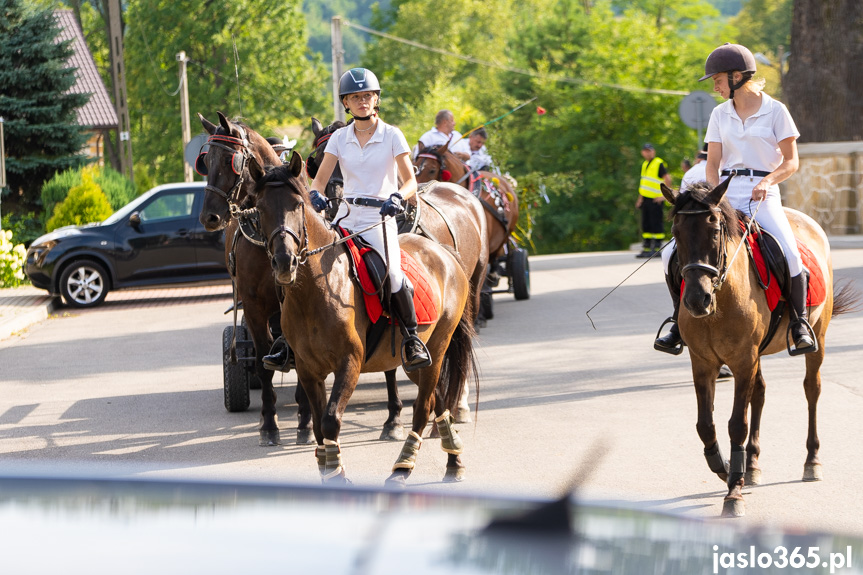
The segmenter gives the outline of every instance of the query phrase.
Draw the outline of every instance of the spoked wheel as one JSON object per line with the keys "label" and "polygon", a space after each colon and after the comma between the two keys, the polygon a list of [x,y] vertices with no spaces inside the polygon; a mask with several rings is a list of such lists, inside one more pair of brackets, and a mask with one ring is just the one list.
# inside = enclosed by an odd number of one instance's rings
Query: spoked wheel
{"label": "spoked wheel", "polygon": [[79,260],[69,265],[62,273],[59,286],[63,300],[69,306],[79,308],[87,308],[97,306],[103,302],[109,290],[109,282],[107,273],[102,265],[91,260]]}
{"label": "spoked wheel", "polygon": [[[230,360],[230,348],[234,330],[234,326],[230,325],[223,330],[223,362],[224,384],[224,405],[228,412],[241,412],[247,410],[250,405],[249,386],[249,373],[241,359],[242,355],[241,346],[237,346],[238,361],[232,364]],[[245,330],[240,326],[238,334]]]}
{"label": "spoked wheel", "polygon": [[530,274],[527,250],[520,248],[514,248],[509,253],[508,261],[507,265],[511,283],[516,301],[529,299],[530,295]]}

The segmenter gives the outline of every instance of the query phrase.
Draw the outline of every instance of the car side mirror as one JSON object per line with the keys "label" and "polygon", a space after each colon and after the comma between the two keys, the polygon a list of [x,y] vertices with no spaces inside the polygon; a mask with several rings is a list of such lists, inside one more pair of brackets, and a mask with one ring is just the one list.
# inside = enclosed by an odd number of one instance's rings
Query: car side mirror
{"label": "car side mirror", "polygon": [[139,212],[135,211],[129,217],[129,225],[138,230],[142,222]]}

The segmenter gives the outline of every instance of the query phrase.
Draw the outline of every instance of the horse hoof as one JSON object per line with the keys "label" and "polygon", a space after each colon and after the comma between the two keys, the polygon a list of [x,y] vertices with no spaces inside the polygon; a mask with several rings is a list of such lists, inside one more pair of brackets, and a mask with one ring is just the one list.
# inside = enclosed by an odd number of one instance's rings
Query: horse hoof
{"label": "horse hoof", "polygon": [[443,479],[444,482],[462,482],[465,478],[466,472],[464,467],[448,467],[446,471],[445,475]]}
{"label": "horse hoof", "polygon": [[280,433],[278,429],[269,431],[262,430],[260,433],[259,445],[265,447],[272,447],[277,446],[281,444],[280,437]]}
{"label": "horse hoof", "polygon": [[297,444],[301,445],[308,444],[316,443],[312,429],[297,429],[296,445]]}
{"label": "horse hoof", "polygon": [[396,489],[405,489],[406,485],[406,480],[409,474],[402,470],[394,471],[389,478],[385,481],[385,486],[389,488]]}
{"label": "horse hoof", "polygon": [[751,469],[747,469],[744,476],[744,485],[761,485],[761,470],[758,468],[753,468]]}
{"label": "horse hoof", "polygon": [[469,409],[465,409],[457,408],[455,415],[455,423],[463,424],[464,423],[470,423],[473,421],[471,417]]}
{"label": "horse hoof", "polygon": [[731,498],[729,499],[725,499],[723,507],[722,516],[726,518],[743,517],[745,514],[745,504],[743,498]]}
{"label": "horse hoof", "polygon": [[804,465],[804,472],[803,476],[802,481],[807,482],[819,481],[823,480],[822,464],[818,463],[812,464],[808,463]]}
{"label": "horse hoof", "polygon": [[385,425],[382,431],[379,439],[385,441],[403,441],[406,437],[403,426],[401,425],[397,425],[389,426]]}

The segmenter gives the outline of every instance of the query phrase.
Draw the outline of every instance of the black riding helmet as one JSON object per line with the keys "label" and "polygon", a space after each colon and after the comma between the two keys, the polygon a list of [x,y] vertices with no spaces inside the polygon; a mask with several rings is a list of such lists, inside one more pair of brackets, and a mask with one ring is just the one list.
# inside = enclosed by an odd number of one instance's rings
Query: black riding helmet
{"label": "black riding helmet", "polygon": [[[352,68],[343,74],[339,83],[339,97],[342,101],[346,95],[356,93],[370,91],[376,93],[380,99],[381,89],[378,80],[374,73],[367,69],[363,68]],[[355,118],[359,120],[366,120],[370,117],[364,118]],[[349,109],[345,106],[345,111],[349,113]],[[376,105],[375,109],[378,110],[379,106]]]}
{"label": "black riding helmet", "polygon": [[[705,75],[698,80],[705,80],[719,73],[725,72],[728,76],[728,82],[730,90],[730,98],[734,97],[734,92],[745,84],[757,70],[755,58],[749,49],[742,45],[725,43],[711,52],[705,63]],[[742,81],[734,85],[732,75],[733,71],[740,71],[743,75]]]}

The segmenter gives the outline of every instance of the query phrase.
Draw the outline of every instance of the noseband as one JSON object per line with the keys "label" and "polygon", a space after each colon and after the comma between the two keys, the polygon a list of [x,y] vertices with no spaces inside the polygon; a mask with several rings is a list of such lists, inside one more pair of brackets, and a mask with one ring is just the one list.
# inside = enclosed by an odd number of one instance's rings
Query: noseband
{"label": "noseband", "polygon": [[728,235],[727,226],[724,220],[721,216],[721,209],[717,207],[707,207],[707,208],[695,210],[681,210],[674,214],[686,216],[713,213],[719,213],[720,229],[720,233],[719,246],[717,258],[717,266],[699,262],[685,265],[681,270],[681,276],[685,275],[687,271],[694,270],[701,270],[706,272],[713,277],[712,286],[714,291],[721,289],[727,274],[727,241]]}

